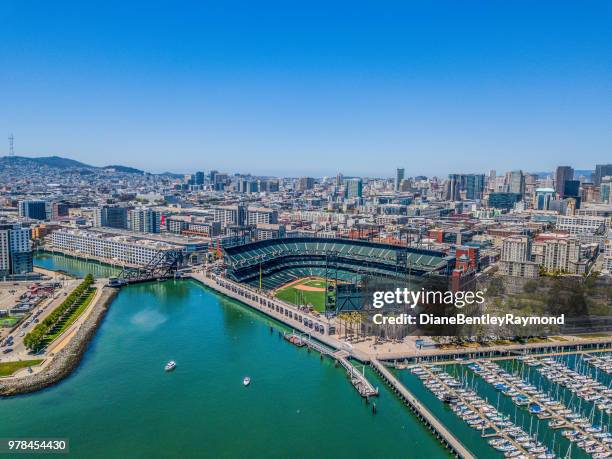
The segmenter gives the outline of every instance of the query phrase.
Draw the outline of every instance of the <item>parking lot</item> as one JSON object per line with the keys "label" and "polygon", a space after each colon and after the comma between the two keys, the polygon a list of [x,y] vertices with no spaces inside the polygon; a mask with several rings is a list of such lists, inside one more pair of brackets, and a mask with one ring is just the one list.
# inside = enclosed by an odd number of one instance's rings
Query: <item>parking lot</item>
{"label": "parking lot", "polygon": [[[31,281],[22,285],[1,285],[7,289],[6,294],[1,298],[6,298],[6,304],[2,303],[0,309],[13,310],[19,310],[19,305],[27,305],[30,309],[25,315],[21,314],[19,318],[21,321],[18,327],[1,327],[0,332],[0,362],[7,361],[23,360],[33,358],[23,344],[23,337],[29,332],[57,306],[61,303],[71,290],[79,284],[79,280],[71,279],[55,284],[56,288],[50,289],[51,282],[41,282],[39,288],[33,288]],[[12,294],[7,290],[16,290]]]}

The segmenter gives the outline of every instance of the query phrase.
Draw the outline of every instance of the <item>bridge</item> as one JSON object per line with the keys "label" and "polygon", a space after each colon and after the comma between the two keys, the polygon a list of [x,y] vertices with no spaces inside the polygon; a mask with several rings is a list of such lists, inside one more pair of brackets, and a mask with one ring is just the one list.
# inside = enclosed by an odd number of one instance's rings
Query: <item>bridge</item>
{"label": "bridge", "polygon": [[117,286],[150,281],[168,279],[176,277],[178,269],[181,267],[184,257],[182,250],[160,250],[151,258],[147,264],[141,267],[132,268],[125,267],[116,278],[111,278],[109,282],[109,286]]}

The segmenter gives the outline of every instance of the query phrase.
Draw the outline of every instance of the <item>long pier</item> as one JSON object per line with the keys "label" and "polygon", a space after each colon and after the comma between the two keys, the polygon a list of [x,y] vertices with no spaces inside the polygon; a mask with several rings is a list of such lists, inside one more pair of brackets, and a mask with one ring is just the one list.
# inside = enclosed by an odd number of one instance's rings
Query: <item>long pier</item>
{"label": "long pier", "polygon": [[370,363],[372,367],[386,382],[393,390],[408,406],[411,410],[448,449],[457,457],[464,459],[475,459],[475,457],[461,442],[452,432],[445,427],[443,423],[420,402],[379,360],[372,360]]}

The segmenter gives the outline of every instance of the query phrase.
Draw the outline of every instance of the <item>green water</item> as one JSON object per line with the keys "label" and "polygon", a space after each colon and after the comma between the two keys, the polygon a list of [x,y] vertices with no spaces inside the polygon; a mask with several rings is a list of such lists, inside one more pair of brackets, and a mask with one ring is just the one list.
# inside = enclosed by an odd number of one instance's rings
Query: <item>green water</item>
{"label": "green water", "polygon": [[[93,458],[210,457],[328,457],[351,458],[376,457],[395,458],[448,457],[448,453],[409,411],[377,380],[382,392],[376,401],[378,410],[375,416],[350,384],[343,369],[334,367],[331,361],[293,346],[278,336],[280,325],[232,300],[222,297],[193,281],[180,280],[133,285],[122,289],[110,308],[79,368],[65,381],[39,393],[0,400],[0,437],[68,437],[70,442],[70,456]],[[179,364],[173,373],[164,373],[163,367],[172,358]],[[70,262],[54,256],[53,265],[68,270]],[[247,374],[253,379],[250,387],[243,387],[242,379]]]}
{"label": "green water", "polygon": [[77,277],[84,278],[89,272],[96,277],[109,277],[116,276],[121,270],[112,266],[92,261],[86,261],[72,257],[65,256],[60,254],[52,254],[49,252],[35,252],[34,257],[34,265],[43,268],[51,270],[60,270]]}

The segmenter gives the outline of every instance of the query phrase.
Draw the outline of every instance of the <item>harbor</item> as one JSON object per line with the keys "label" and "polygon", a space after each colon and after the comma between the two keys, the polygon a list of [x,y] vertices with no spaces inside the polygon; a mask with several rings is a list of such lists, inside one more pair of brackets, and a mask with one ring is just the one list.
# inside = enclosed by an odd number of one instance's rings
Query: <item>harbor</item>
{"label": "harbor", "polygon": [[[220,392],[229,390],[232,403],[252,404],[247,393],[272,390],[288,403],[296,396],[301,400],[293,415],[326,412],[330,407],[311,408],[321,403],[330,404],[345,415],[359,418],[362,429],[366,426],[382,438],[390,432],[409,442],[419,441],[432,457],[473,457],[604,458],[610,456],[609,372],[609,348],[554,351],[512,356],[496,355],[486,358],[456,360],[440,357],[440,362],[401,363],[374,359],[361,362],[323,333],[308,333],[289,326],[293,317],[275,310],[283,320],[277,320],[260,301],[234,301],[190,280],[170,280],[127,286],[120,289],[92,343],[80,370],[56,387],[24,397],[3,400],[4,406],[25,406],[71,388],[75,391],[75,379],[81,386],[83,375],[99,375],[99,370],[131,374],[135,369],[152,387],[157,397],[169,390],[173,393],[177,390],[175,379],[181,381],[180,390],[189,392],[193,389],[183,375],[203,381],[197,387]],[[193,372],[204,373],[214,367],[225,383],[216,389]],[[335,383],[325,385],[325,393],[305,398],[304,390],[317,388],[316,378],[331,378]],[[177,362],[176,369],[159,381],[150,378],[169,360]],[[99,346],[105,346],[117,362],[108,361],[100,368],[96,363]],[[109,345],[109,339],[130,350],[128,355],[117,356]],[[53,255],[56,266],[44,259],[48,269],[69,266],[61,256]],[[5,435],[15,426],[26,427],[9,416],[9,424],[0,430]],[[249,374],[249,389],[234,393],[229,387],[243,387],[244,374]],[[366,439],[364,448],[374,454],[383,452]],[[218,356],[193,352],[204,345]],[[291,413],[276,413],[294,426]],[[225,408],[208,406],[223,419]],[[351,408],[351,415],[337,407],[339,401]],[[347,378],[361,397],[347,389]],[[179,402],[179,406],[197,418],[192,409]],[[220,356],[238,360],[225,369],[229,362]],[[271,388],[287,380],[289,386]],[[266,413],[270,410],[264,405],[256,408]],[[571,387],[578,377],[581,387]],[[144,377],[147,367],[156,369]],[[327,438],[326,445],[333,449],[333,442]],[[177,330],[192,330],[186,336]],[[188,318],[195,317],[197,326],[191,323]],[[293,346],[279,346],[279,340]],[[277,367],[283,355],[282,368]],[[115,383],[127,390],[117,379]],[[130,444],[125,438],[120,444]]]}

